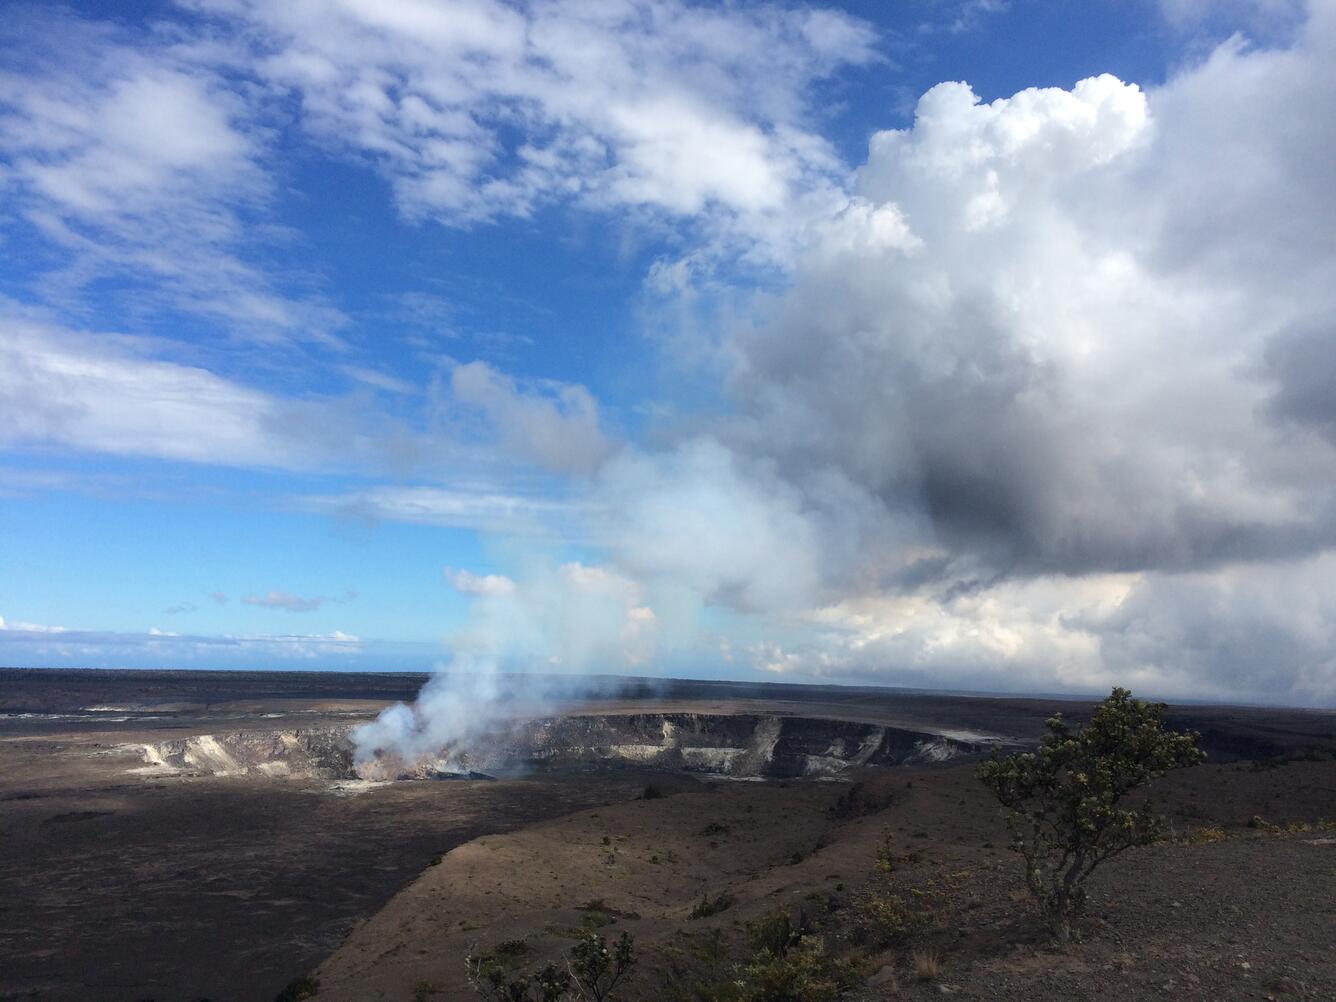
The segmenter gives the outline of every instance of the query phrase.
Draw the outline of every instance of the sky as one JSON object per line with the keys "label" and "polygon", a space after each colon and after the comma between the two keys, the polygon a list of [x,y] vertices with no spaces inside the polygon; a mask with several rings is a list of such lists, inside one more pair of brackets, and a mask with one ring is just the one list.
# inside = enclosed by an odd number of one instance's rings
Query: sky
{"label": "sky", "polygon": [[0,33],[0,664],[42,666],[423,670],[439,666],[1083,694],[1118,684],[1166,698],[1336,706],[1336,3],[1331,0],[886,0],[824,4],[661,0],[180,0],[176,2],[9,5]]}

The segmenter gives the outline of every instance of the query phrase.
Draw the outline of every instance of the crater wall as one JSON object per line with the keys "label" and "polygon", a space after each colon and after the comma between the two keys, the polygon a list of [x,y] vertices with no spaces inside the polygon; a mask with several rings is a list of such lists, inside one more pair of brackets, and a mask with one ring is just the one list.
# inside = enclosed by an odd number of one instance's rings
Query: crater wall
{"label": "crater wall", "polygon": [[[558,716],[520,721],[465,748],[443,749],[440,755],[407,767],[397,764],[370,770],[386,778],[443,778],[507,772],[547,766],[580,767],[639,766],[740,778],[832,777],[852,768],[936,763],[978,753],[996,741],[986,738],[970,739],[933,732],[830,719],[762,714],[641,713]],[[290,730],[244,731],[200,735],[138,746],[147,770],[222,776],[259,775],[337,780],[356,778],[350,725]]]}

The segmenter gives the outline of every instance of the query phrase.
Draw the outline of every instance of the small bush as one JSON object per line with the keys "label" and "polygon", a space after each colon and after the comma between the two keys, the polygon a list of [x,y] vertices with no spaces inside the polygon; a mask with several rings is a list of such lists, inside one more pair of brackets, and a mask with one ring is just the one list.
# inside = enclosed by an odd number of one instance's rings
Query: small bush
{"label": "small bush", "polygon": [[666,798],[666,794],[657,786],[653,784],[648,784],[645,787],[639,799],[644,800],[653,800]]}
{"label": "small bush", "polygon": [[703,828],[700,834],[704,836],[725,836],[729,834],[731,830],[729,825],[725,822],[721,821],[712,821]]}
{"label": "small bush", "polygon": [[924,905],[925,898],[911,896],[907,898],[898,893],[870,890],[855,897],[852,909],[851,938],[857,943],[869,945],[878,949],[902,943],[923,931],[930,925],[931,917]]}
{"label": "small bush", "polygon": [[863,817],[886,809],[894,803],[895,793],[890,790],[874,791],[863,780],[852,784],[845,792],[840,795],[832,806],[827,809],[827,816],[833,820],[844,820]]}
{"label": "small bush", "polygon": [[913,951],[912,958],[914,974],[917,979],[921,981],[935,980],[940,974],[942,965],[940,956],[936,951],[929,949],[918,949]]}
{"label": "small bush", "polygon": [[592,933],[572,948],[567,965],[574,986],[580,999],[599,1002],[610,999],[615,988],[629,972],[635,963],[633,938],[624,931],[615,944],[610,947],[600,936]]}
{"label": "small bush", "polygon": [[488,1002],[565,1002],[569,999],[570,975],[555,964],[549,964],[540,971],[521,976],[512,976],[503,969],[493,954],[471,954],[465,958],[466,978],[473,991]]}
{"label": "small bush", "polygon": [[878,847],[875,858],[875,868],[879,873],[888,874],[893,872],[897,863],[897,858],[895,854],[891,833],[888,831],[883,834],[882,842]]}
{"label": "small bush", "polygon": [[748,923],[748,931],[753,949],[758,953],[767,952],[775,956],[781,956],[803,936],[809,933],[810,929],[806,913],[800,909],[794,914],[782,909],[775,909],[758,919]]}
{"label": "small bush", "polygon": [[568,953],[564,969],[555,964],[549,964],[537,972],[515,976],[506,971],[496,952],[471,953],[465,958],[466,977],[474,993],[491,1002],[610,1002],[614,991],[635,964],[632,936],[624,932],[611,948],[598,934],[589,932]]}
{"label": "small bush", "polygon": [[319,980],[307,975],[296,978],[290,982],[275,996],[275,1002],[299,1002],[316,997],[319,987]]}
{"label": "small bush", "polygon": [[816,936],[802,936],[780,955],[764,950],[757,953],[741,972],[739,1002],[834,1002],[845,992],[861,984],[863,974],[862,965],[854,960],[833,958],[827,951],[823,940]]}
{"label": "small bush", "polygon": [[709,917],[724,911],[735,903],[735,897],[725,889],[711,899],[707,894],[703,894],[701,900],[693,908],[689,917],[694,920]]}
{"label": "small bush", "polygon": [[513,939],[500,942],[493,950],[493,954],[504,963],[515,963],[529,954],[530,948],[527,942],[523,939]]}
{"label": "small bush", "polygon": [[413,998],[415,1002],[424,1002],[431,997],[439,994],[442,990],[441,985],[426,979],[421,979],[415,985]]}

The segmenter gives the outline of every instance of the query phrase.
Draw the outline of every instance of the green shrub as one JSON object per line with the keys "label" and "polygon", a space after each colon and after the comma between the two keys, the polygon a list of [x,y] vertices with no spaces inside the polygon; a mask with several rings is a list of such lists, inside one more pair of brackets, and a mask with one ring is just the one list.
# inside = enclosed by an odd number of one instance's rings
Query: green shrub
{"label": "green shrub", "polygon": [[862,979],[861,965],[856,961],[834,958],[827,952],[824,941],[819,936],[803,936],[778,955],[766,950],[759,951],[743,969],[737,997],[741,1002],[835,1002],[842,993],[859,985]]}
{"label": "green shrub", "polygon": [[1132,811],[1119,806],[1125,796],[1171,770],[1197,764],[1206,757],[1198,746],[1198,734],[1167,731],[1162,724],[1164,705],[1132,699],[1129,691],[1117,688],[1096,708],[1088,725],[1073,731],[1058,714],[1046,722],[1047,732],[1035,752],[993,757],[979,768],[978,776],[1005,808],[1015,850],[1024,857],[1026,884],[1054,938],[1063,943],[1071,938],[1071,920],[1084,904],[1084,881],[1099,864],[1131,847],[1150,844],[1162,836],[1164,825],[1148,800]]}
{"label": "green shrub", "polygon": [[907,898],[901,894],[878,890],[869,890],[855,897],[852,908],[850,937],[854,942],[880,948],[905,942],[928,927],[932,918],[924,905],[924,899],[913,895]]}

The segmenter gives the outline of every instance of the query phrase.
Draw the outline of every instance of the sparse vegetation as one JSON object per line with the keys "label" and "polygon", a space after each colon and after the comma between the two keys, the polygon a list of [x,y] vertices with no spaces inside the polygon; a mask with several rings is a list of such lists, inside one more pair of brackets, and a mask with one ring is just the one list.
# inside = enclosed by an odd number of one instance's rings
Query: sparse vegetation
{"label": "sparse vegetation", "polygon": [[304,975],[289,982],[275,997],[274,1002],[301,1002],[305,1000],[315,998],[319,989],[319,980],[308,975]]}
{"label": "sparse vegetation", "polygon": [[568,970],[578,998],[585,1002],[602,1002],[611,998],[616,987],[630,971],[635,962],[633,938],[624,931],[615,944],[610,947],[600,936],[592,933],[573,947],[567,962]]}
{"label": "sparse vegetation", "polygon": [[570,980],[567,972],[554,964],[548,964],[539,971],[527,975],[511,976],[492,954],[470,955],[465,959],[466,976],[469,984],[476,994],[489,1002],[567,1002],[572,998],[569,992]]}
{"label": "sparse vegetation", "polygon": [[1117,687],[1095,710],[1089,724],[1074,730],[1058,714],[1046,722],[1047,731],[1037,751],[994,757],[979,767],[978,776],[1006,810],[1014,848],[1024,859],[1026,884],[1055,940],[1070,941],[1072,917],[1080,911],[1085,899],[1084,882],[1098,865],[1129,848],[1150,844],[1162,836],[1163,822],[1148,799],[1132,810],[1120,806],[1127,795],[1173,769],[1194,765],[1205,759],[1196,734],[1167,731],[1162,724],[1164,705],[1132,699],[1129,691]]}
{"label": "sparse vegetation", "polygon": [[833,820],[845,820],[864,817],[885,810],[895,802],[895,792],[889,789],[876,790],[869,784],[863,781],[857,781],[850,785],[827,810],[827,816]]}
{"label": "sparse vegetation", "polygon": [[644,800],[652,800],[661,799],[667,796],[657,785],[649,784],[645,787],[639,799]]}
{"label": "sparse vegetation", "polygon": [[828,951],[822,938],[815,935],[804,935],[792,941],[777,954],[765,949],[758,951],[742,970],[737,998],[741,1002],[834,1002],[844,992],[860,984],[863,974],[862,964],[854,959],[833,957]]}
{"label": "sparse vegetation", "polygon": [[701,900],[693,908],[689,917],[694,920],[709,917],[724,911],[734,904],[735,898],[729,891],[724,890],[712,898],[703,892]]}
{"label": "sparse vegetation", "polygon": [[725,836],[730,834],[731,829],[727,822],[719,821],[711,821],[701,830],[701,835],[706,836]]}
{"label": "sparse vegetation", "polygon": [[635,964],[633,940],[625,931],[611,947],[597,933],[589,932],[568,953],[564,968],[551,963],[535,972],[513,976],[495,952],[471,953],[465,958],[466,977],[471,988],[487,1002],[610,1002],[614,997],[613,993]]}
{"label": "sparse vegetation", "polygon": [[493,950],[494,955],[504,963],[511,964],[516,963],[529,954],[530,950],[528,943],[522,939],[513,939],[500,942]]}
{"label": "sparse vegetation", "polygon": [[921,981],[929,981],[934,980],[940,975],[942,966],[940,954],[930,948],[914,949],[912,956],[913,971],[916,978]]}
{"label": "sparse vegetation", "polygon": [[908,896],[886,890],[872,889],[855,896],[851,914],[850,937],[854,942],[880,948],[904,942],[928,927],[931,917],[924,905],[926,899],[912,894]]}

